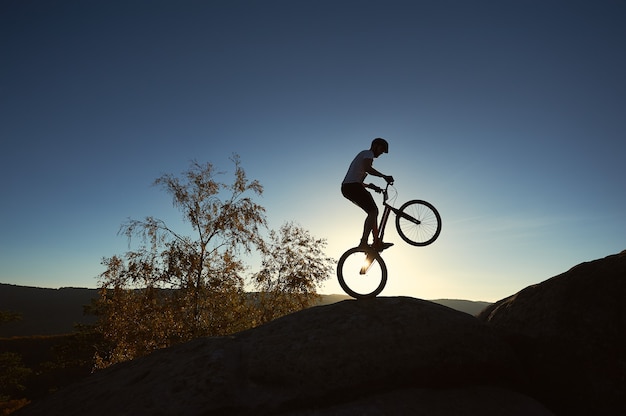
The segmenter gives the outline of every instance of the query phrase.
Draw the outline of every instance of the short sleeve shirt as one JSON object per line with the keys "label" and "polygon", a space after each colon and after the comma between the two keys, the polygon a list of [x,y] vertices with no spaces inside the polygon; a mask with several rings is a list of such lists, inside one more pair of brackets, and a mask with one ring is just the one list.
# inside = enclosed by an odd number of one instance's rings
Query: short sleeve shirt
{"label": "short sleeve shirt", "polygon": [[367,175],[367,173],[365,170],[367,162],[365,161],[374,159],[374,154],[372,150],[364,150],[357,154],[357,155],[352,162],[344,179],[342,184],[351,183],[363,183],[363,182]]}

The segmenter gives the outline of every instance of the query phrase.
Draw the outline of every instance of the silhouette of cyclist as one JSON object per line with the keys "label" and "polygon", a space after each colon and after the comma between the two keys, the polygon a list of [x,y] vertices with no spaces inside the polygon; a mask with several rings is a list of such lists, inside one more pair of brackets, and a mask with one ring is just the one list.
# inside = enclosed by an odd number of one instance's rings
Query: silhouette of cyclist
{"label": "silhouette of cyclist", "polygon": [[385,175],[373,168],[373,159],[378,157],[383,153],[388,153],[388,142],[382,138],[375,138],[372,142],[369,150],[364,150],[357,154],[352,162],[342,183],[341,189],[343,196],[364,210],[367,214],[364,224],[363,234],[358,248],[369,248],[368,241],[370,232],[373,236],[373,243],[371,247],[378,251],[385,249],[394,244],[391,243],[384,243],[378,239],[378,228],[377,224],[378,208],[371,194],[366,189],[367,186],[363,182],[368,174],[379,177],[384,178],[388,184],[394,181],[392,176]]}

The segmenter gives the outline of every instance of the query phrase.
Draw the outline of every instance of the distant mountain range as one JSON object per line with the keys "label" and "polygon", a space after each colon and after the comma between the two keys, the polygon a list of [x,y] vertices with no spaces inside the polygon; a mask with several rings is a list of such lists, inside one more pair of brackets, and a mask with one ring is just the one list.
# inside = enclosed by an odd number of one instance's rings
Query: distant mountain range
{"label": "distant mountain range", "polygon": [[[95,317],[83,314],[83,306],[89,304],[92,299],[98,296],[98,289],[76,288],[68,288],[52,289],[22,286],[0,283],[0,310],[14,312],[21,314],[21,320],[0,325],[0,338],[5,338],[17,336],[54,335],[72,333],[76,324],[89,324],[95,322]],[[440,299],[431,301],[471,315],[476,315],[492,303],[461,300]],[[330,304],[352,298],[345,295],[323,295],[320,304]]]}

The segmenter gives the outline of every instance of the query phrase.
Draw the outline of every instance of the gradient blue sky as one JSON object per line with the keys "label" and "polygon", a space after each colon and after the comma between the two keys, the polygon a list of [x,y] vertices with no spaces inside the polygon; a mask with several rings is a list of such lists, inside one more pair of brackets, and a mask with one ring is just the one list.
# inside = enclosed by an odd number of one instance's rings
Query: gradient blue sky
{"label": "gradient blue sky", "polygon": [[[397,244],[384,254],[391,275],[383,295],[405,295],[427,299],[448,298],[494,301],[567,270],[575,264],[626,250],[626,2],[615,1],[464,1],[291,1],[47,1],[4,0],[0,4],[0,171],[3,181],[0,209],[0,282],[45,287],[96,287],[101,258],[126,252],[127,240],[116,233],[125,219],[153,215],[175,225],[180,217],[167,195],[150,183],[163,173],[181,173],[193,158],[232,171],[228,156],[237,152],[248,175],[264,184],[263,203],[272,229],[292,219],[328,242],[328,254],[335,258],[358,241],[364,215],[340,195],[339,185],[352,158],[378,135],[390,141],[390,152],[374,161],[375,168],[396,178],[397,206],[409,199],[426,199],[439,208],[444,222],[442,235],[433,245],[422,248],[405,245],[391,226],[386,239]],[[342,293],[333,276],[322,292]]]}

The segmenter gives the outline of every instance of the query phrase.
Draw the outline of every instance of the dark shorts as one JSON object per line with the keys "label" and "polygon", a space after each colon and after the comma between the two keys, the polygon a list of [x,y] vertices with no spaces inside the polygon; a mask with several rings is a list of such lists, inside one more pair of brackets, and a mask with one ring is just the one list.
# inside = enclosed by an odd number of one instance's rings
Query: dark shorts
{"label": "dark shorts", "polygon": [[361,208],[367,213],[374,211],[378,209],[374,200],[372,196],[361,183],[349,183],[345,184],[342,184],[341,189],[343,196],[354,203]]}

